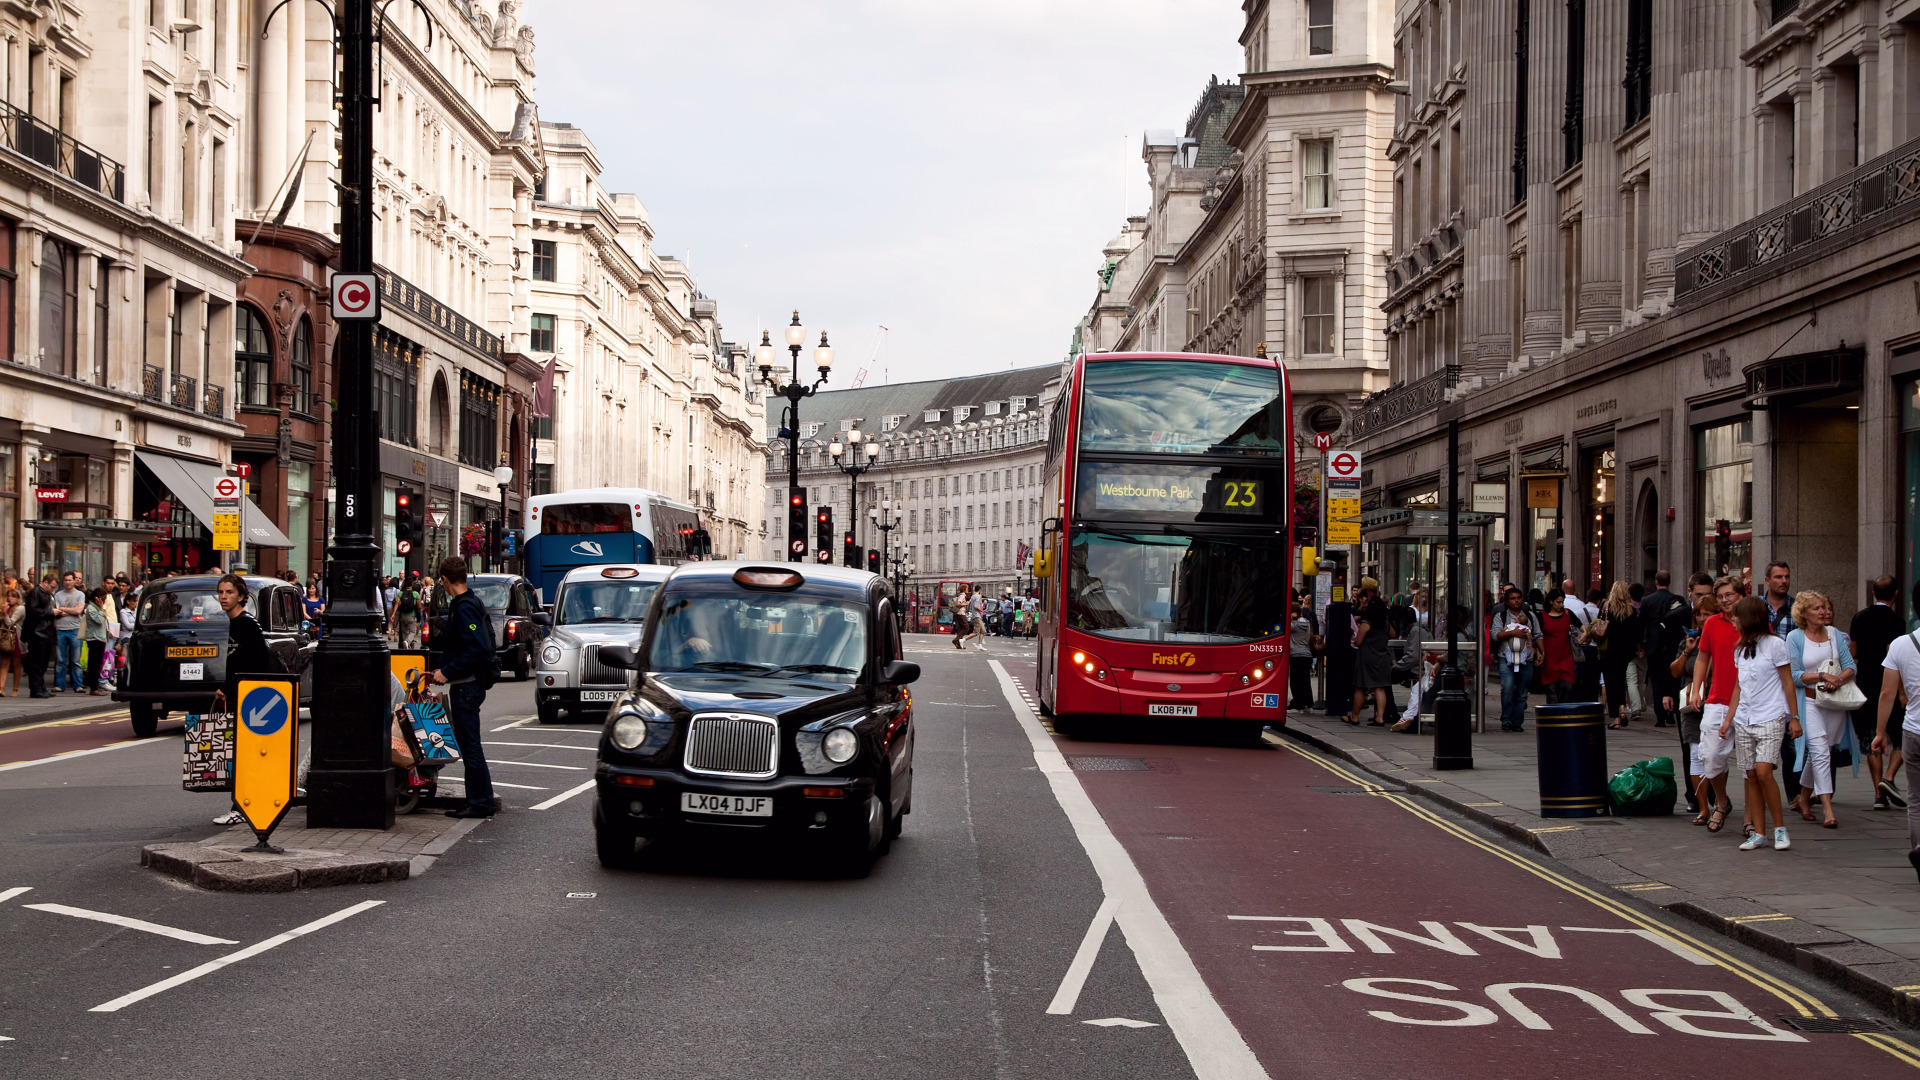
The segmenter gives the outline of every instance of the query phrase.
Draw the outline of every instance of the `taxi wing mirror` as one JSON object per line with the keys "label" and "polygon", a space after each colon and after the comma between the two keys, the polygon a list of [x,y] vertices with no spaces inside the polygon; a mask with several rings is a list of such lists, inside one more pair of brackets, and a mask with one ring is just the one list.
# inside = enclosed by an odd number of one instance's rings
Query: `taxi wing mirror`
{"label": "taxi wing mirror", "polygon": [[882,673],[882,684],[889,686],[905,686],[915,682],[920,678],[921,668],[917,663],[901,660],[889,661]]}
{"label": "taxi wing mirror", "polygon": [[601,663],[607,666],[623,670],[637,670],[640,666],[638,656],[634,648],[626,644],[611,643],[598,646],[597,655]]}
{"label": "taxi wing mirror", "polygon": [[549,628],[553,626],[553,619],[551,615],[544,611],[536,611],[529,617],[534,624],[545,628]]}

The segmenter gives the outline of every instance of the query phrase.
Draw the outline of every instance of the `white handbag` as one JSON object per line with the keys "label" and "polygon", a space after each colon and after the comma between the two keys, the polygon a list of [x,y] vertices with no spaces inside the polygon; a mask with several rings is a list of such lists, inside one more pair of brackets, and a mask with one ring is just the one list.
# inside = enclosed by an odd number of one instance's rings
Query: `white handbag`
{"label": "white handbag", "polygon": [[[1816,694],[1817,701],[1821,706],[1845,711],[1849,711],[1864,707],[1867,703],[1866,696],[1854,680],[1845,681],[1837,690],[1819,690]],[[1818,670],[1821,675],[1841,676],[1844,671],[1835,658],[1828,658]]]}

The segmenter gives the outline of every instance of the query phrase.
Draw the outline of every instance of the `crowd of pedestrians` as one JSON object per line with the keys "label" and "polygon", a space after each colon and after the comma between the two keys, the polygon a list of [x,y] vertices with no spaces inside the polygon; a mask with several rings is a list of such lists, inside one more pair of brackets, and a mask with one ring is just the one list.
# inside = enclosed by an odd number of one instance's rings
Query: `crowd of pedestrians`
{"label": "crowd of pedestrians", "polygon": [[139,587],[126,574],[108,575],[90,588],[79,571],[43,572],[38,582],[10,570],[0,571],[0,693],[17,698],[24,677],[30,698],[51,698],[56,692],[105,697],[114,679],[119,660],[120,643],[132,630]]}
{"label": "crowd of pedestrians", "polygon": [[981,651],[985,651],[988,636],[1013,637],[1033,637],[1037,632],[1037,599],[1034,595],[1016,596],[1010,588],[1004,589],[1002,597],[994,598],[979,589],[969,591],[964,588],[953,599],[950,609],[953,621],[953,641],[955,649],[964,649],[969,640]]}

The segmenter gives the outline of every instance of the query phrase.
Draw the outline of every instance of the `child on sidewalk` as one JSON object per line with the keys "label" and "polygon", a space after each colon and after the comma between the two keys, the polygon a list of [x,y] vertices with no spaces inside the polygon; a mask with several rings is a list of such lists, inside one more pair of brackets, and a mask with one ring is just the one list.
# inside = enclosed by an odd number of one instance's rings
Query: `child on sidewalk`
{"label": "child on sidewalk", "polygon": [[1771,613],[1763,599],[1745,596],[1734,606],[1733,619],[1741,635],[1733,650],[1738,676],[1720,732],[1722,738],[1734,735],[1735,767],[1745,778],[1746,804],[1753,819],[1752,830],[1741,843],[1740,850],[1753,850],[1766,845],[1768,814],[1774,822],[1772,841],[1775,850],[1787,850],[1791,847],[1782,815],[1782,792],[1773,774],[1783,737],[1799,738],[1802,726],[1796,713],[1789,655],[1784,641],[1772,633]]}

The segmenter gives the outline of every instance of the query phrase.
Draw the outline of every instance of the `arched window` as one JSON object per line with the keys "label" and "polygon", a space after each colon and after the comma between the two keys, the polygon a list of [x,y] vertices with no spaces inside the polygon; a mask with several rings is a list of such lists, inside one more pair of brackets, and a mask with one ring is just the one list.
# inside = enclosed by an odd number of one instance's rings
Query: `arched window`
{"label": "arched window", "polygon": [[451,422],[450,398],[444,373],[436,373],[430,399],[430,441],[429,452],[437,456],[448,457]]}
{"label": "arched window", "polygon": [[272,362],[271,346],[264,318],[250,305],[238,305],[236,317],[234,389],[238,404],[244,406],[271,407]]}
{"label": "arched window", "polygon": [[310,321],[303,315],[296,328],[291,345],[291,380],[293,388],[292,412],[313,416],[311,338]]}
{"label": "arched window", "polygon": [[44,371],[64,376],[73,376],[74,349],[75,281],[75,259],[67,246],[49,237],[43,242],[39,304],[41,367]]}

